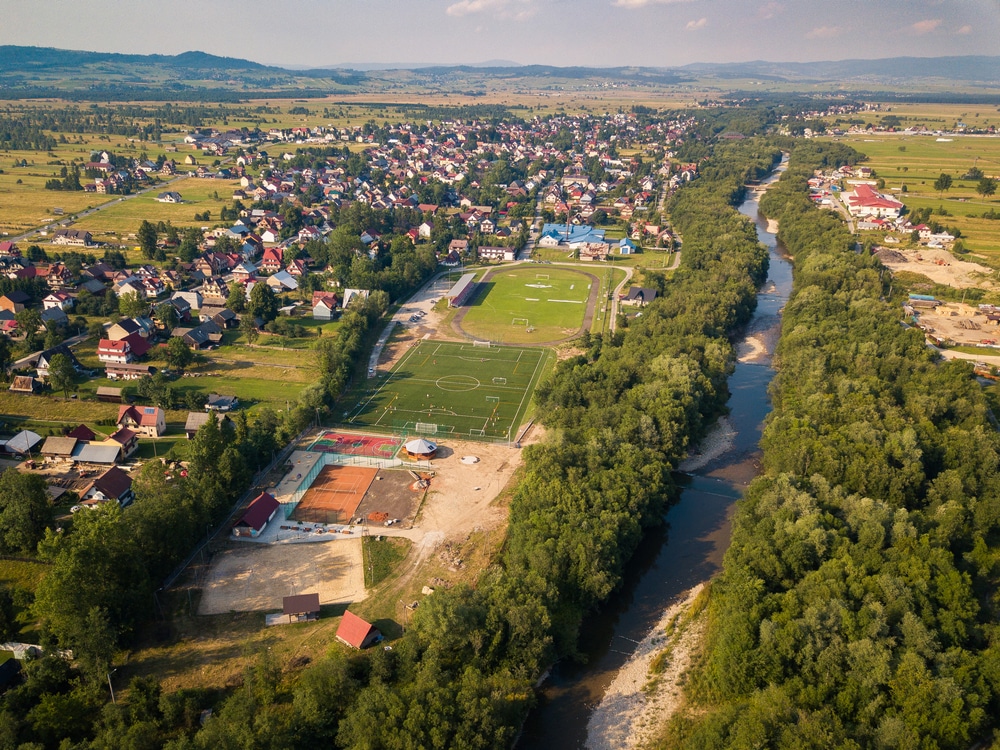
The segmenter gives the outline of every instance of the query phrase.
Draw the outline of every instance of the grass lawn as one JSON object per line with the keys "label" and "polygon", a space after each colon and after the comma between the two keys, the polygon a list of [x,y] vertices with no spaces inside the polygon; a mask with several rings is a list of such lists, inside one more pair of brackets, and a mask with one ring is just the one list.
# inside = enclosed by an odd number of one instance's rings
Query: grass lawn
{"label": "grass lawn", "polygon": [[347,425],[428,435],[443,434],[491,438],[508,438],[523,417],[532,393],[551,353],[542,348],[487,347],[423,340],[413,347],[387,376],[368,381],[372,387],[360,396],[357,406],[345,414]]}
{"label": "grass lawn", "polygon": [[49,565],[39,562],[31,562],[23,560],[0,559],[0,583],[9,588],[19,588],[33,593],[48,570]]}
{"label": "grass lawn", "polygon": [[527,266],[496,270],[491,273],[484,284],[485,288],[474,298],[461,322],[462,328],[470,335],[478,339],[520,344],[558,340],[577,333],[583,323],[589,297],[594,281],[592,275],[579,271],[531,264]]}
{"label": "grass lawn", "polygon": [[412,543],[409,539],[394,537],[375,537],[367,536],[362,539],[363,557],[365,564],[364,574],[366,588],[373,588],[387,578],[408,553]]}
{"label": "grass lawn", "polygon": [[[155,188],[148,193],[122,201],[116,201],[110,207],[85,217],[74,224],[74,228],[91,231],[97,239],[101,237],[116,236],[127,238],[134,234],[144,219],[156,224],[161,221],[170,222],[176,227],[203,226],[218,222],[220,209],[232,203],[232,191],[240,186],[238,180],[203,179],[192,177],[186,177]],[[156,195],[167,190],[180,193],[185,202],[178,204],[156,202]],[[195,220],[194,214],[206,211],[211,212],[209,221]]]}

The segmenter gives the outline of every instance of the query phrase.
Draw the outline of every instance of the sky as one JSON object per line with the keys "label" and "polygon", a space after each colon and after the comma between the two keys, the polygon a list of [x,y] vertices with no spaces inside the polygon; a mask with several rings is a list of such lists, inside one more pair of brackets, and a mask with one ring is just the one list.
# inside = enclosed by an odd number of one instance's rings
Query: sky
{"label": "sky", "polygon": [[41,46],[107,52],[172,54],[195,50],[278,65],[320,67],[343,63],[470,64],[501,60],[524,64],[607,67],[627,65],[678,66],[696,62],[805,61],[904,56],[1000,55],[1000,0],[279,0],[44,0],[0,0],[0,44]]}

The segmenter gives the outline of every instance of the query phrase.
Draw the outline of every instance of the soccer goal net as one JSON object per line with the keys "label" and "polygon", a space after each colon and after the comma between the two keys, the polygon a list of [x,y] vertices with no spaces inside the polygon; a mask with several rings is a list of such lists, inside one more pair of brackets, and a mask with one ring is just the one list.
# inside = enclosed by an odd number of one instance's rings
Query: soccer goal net
{"label": "soccer goal net", "polygon": [[500,397],[498,396],[486,396],[485,398],[486,402],[493,403],[499,403]]}
{"label": "soccer goal net", "polygon": [[549,274],[545,274],[537,273],[536,276],[536,280],[547,280],[551,279]]}
{"label": "soccer goal net", "polygon": [[469,433],[471,437],[472,436],[485,437],[485,429],[480,429],[472,428]]}
{"label": "soccer goal net", "polygon": [[511,325],[516,326],[522,325],[527,327],[530,321],[526,318],[513,318]]}
{"label": "soccer goal net", "polygon": [[491,341],[486,340],[488,341],[473,340],[473,346],[476,347],[486,348],[488,349],[492,347]]}
{"label": "soccer goal net", "polygon": [[417,422],[414,428],[415,432],[426,434],[436,434],[438,431],[438,425],[435,423],[431,423]]}
{"label": "soccer goal net", "polygon": [[507,381],[506,377],[493,377],[492,380],[493,384],[498,385],[506,385]]}

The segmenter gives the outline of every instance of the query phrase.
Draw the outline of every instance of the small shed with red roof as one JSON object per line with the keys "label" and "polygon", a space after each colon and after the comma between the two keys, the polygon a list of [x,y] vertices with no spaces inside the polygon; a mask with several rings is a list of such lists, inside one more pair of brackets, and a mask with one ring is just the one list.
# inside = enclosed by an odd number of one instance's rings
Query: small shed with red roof
{"label": "small shed with red roof", "polygon": [[268,523],[272,520],[280,506],[277,500],[268,493],[264,492],[252,501],[240,519],[233,527],[233,535],[237,537],[247,537],[256,538],[264,531]]}
{"label": "small shed with red roof", "polygon": [[336,638],[346,644],[358,649],[364,649],[381,639],[381,633],[376,627],[359,617],[346,610],[337,631]]}

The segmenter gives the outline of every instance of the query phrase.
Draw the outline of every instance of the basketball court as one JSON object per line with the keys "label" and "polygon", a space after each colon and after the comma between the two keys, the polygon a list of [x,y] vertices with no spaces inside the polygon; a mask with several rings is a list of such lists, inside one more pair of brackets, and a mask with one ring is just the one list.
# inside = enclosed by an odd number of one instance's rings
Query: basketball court
{"label": "basketball court", "polygon": [[329,465],[321,470],[304,494],[289,516],[294,521],[329,524],[336,523],[349,523],[378,472],[376,468],[353,466]]}
{"label": "basketball court", "polygon": [[356,435],[328,431],[321,434],[307,449],[311,451],[391,459],[396,453],[402,444],[402,440],[390,437],[366,435]]}

